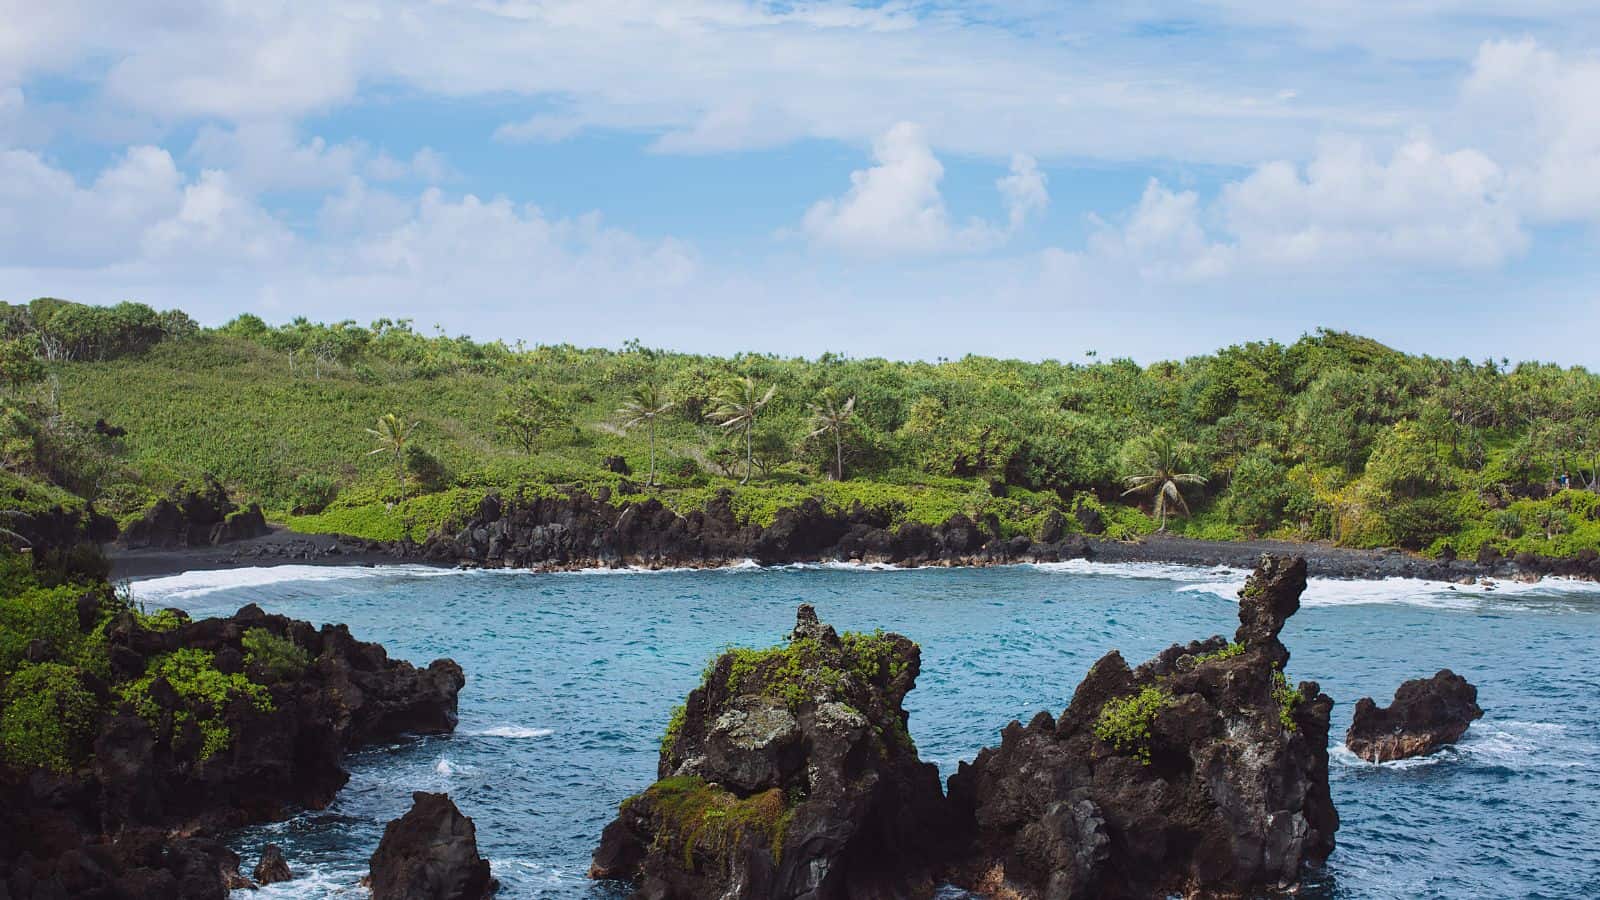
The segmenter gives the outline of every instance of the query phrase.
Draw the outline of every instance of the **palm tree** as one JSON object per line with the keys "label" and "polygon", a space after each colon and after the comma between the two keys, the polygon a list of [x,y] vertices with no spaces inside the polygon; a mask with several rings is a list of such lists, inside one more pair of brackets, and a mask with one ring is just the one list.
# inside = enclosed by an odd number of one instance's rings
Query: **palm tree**
{"label": "palm tree", "polygon": [[1181,485],[1206,485],[1207,479],[1202,475],[1177,471],[1182,465],[1180,458],[1181,449],[1169,435],[1158,434],[1147,450],[1146,472],[1126,476],[1123,480],[1128,489],[1122,495],[1137,494],[1153,496],[1155,512],[1159,521],[1159,530],[1165,532],[1169,506],[1174,506],[1186,516],[1190,512],[1181,491]]}
{"label": "palm tree", "polygon": [[619,413],[628,417],[622,427],[627,430],[646,423],[649,428],[650,459],[647,486],[655,486],[656,464],[656,419],[673,406],[673,402],[664,399],[658,388],[652,384],[644,384],[634,390],[625,404],[619,409]]}
{"label": "palm tree", "polygon": [[813,415],[813,429],[806,437],[813,438],[831,432],[835,443],[836,456],[835,481],[843,481],[842,454],[842,435],[853,413],[857,397],[851,395],[842,406],[836,405],[832,396],[824,396],[819,403],[807,404]]}
{"label": "palm tree", "polygon": [[716,398],[717,407],[712,414],[713,418],[720,420],[720,426],[730,430],[737,429],[743,431],[746,453],[746,474],[739,484],[748,484],[753,471],[752,429],[757,415],[773,398],[776,387],[769,387],[763,395],[757,396],[758,388],[753,378],[747,375]]}
{"label": "palm tree", "polygon": [[376,428],[368,428],[364,430],[376,438],[379,446],[366,455],[374,455],[386,453],[393,455],[401,503],[405,500],[404,452],[408,441],[413,432],[420,422],[413,422],[408,425],[393,413],[387,413],[378,419]]}

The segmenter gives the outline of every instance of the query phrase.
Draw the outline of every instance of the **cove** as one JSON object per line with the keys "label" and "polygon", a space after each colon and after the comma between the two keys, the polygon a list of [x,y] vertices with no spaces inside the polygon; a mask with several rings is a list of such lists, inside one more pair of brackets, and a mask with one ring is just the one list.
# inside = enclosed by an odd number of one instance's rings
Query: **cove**
{"label": "cove", "polygon": [[[135,595],[148,606],[178,606],[196,617],[231,613],[246,603],[318,623],[334,621],[414,662],[450,655],[468,672],[456,734],[361,752],[347,761],[354,777],[330,808],[235,834],[230,842],[251,865],[266,841],[280,843],[300,878],[257,896],[351,896],[385,822],[406,811],[412,790],[447,791],[478,824],[479,843],[507,897],[607,897],[617,892],[583,877],[601,830],[619,801],[654,779],[657,742],[670,710],[697,683],[706,660],[727,644],[770,646],[788,632],[797,603],[808,602],[840,629],[899,631],[923,645],[923,674],[907,702],[920,754],[949,774],[1010,722],[1045,708],[1059,714],[1090,664],[1111,647],[1137,661],[1175,643],[1234,630],[1242,571],[1075,564],[976,569],[872,570],[847,567],[742,568],[696,572],[532,574],[395,568],[284,568],[197,573],[135,583]],[[1600,881],[1600,788],[1591,776],[1600,765],[1600,591],[1593,585],[1549,581],[1488,591],[1412,581],[1314,581],[1282,637],[1293,652],[1288,675],[1317,680],[1335,700],[1332,741],[1339,742],[1358,696],[1388,697],[1400,682],[1448,666],[1477,683],[1486,712],[1457,747],[1422,760],[1376,767],[1334,749],[1331,790],[1343,821],[1327,869],[1308,877],[1308,897],[1575,896]]]}

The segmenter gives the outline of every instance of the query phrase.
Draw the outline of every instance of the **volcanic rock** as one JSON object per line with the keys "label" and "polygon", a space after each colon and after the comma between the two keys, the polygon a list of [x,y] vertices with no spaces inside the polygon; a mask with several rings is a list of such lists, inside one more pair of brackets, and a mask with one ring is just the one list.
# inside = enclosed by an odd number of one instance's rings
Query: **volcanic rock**
{"label": "volcanic rock", "polygon": [[493,894],[499,885],[490,874],[490,863],[478,854],[474,822],[459,811],[446,794],[414,792],[412,807],[405,815],[388,823],[381,841],[370,861],[369,883],[373,900],[480,900]]}
{"label": "volcanic rock", "polygon": [[208,477],[199,489],[191,489],[157,501],[138,519],[129,524],[118,540],[118,544],[127,548],[159,548],[168,549],[206,546],[244,540],[267,534],[269,530],[259,506],[254,504],[243,510],[229,498],[223,486],[214,478]]}
{"label": "volcanic rock", "polygon": [[[190,621],[180,613],[154,617],[125,612],[112,620],[105,633],[113,681],[126,683],[177,650],[256,685],[256,698],[233,694],[222,704],[180,692],[162,676],[153,677],[139,704],[116,704],[96,722],[89,762],[71,773],[0,768],[0,897],[22,900],[68,897],[223,899],[230,888],[249,885],[237,872],[238,857],[209,837],[221,829],[285,817],[297,809],[325,807],[349,777],[339,763],[345,752],[412,733],[449,732],[456,724],[457,695],[466,680],[455,662],[439,659],[425,669],[389,659],[381,646],[354,640],[345,626],[314,627],[249,605],[230,618]],[[246,634],[268,639],[290,655],[267,672],[245,647]]]}
{"label": "volcanic rock", "polygon": [[1352,724],[1346,733],[1345,744],[1351,751],[1367,761],[1376,763],[1425,755],[1457,740],[1483,712],[1476,702],[1477,689],[1464,678],[1443,668],[1431,678],[1409,680],[1399,687],[1390,706],[1382,709],[1368,696],[1356,703]]}
{"label": "volcanic rock", "polygon": [[1002,731],[1000,746],[984,749],[949,780],[950,803],[971,845],[952,876],[969,887],[1021,898],[1149,897],[1180,893],[1234,895],[1296,885],[1303,864],[1324,859],[1333,848],[1338,819],[1329,795],[1327,738],[1332,701],[1311,681],[1291,689],[1282,673],[1290,655],[1277,637],[1305,586],[1305,562],[1299,559],[1264,557],[1240,594],[1240,626],[1232,643],[1221,637],[1172,647],[1133,671],[1115,650],[1096,662],[1059,719],[1040,711],[1027,726],[1014,721]]}
{"label": "volcanic rock", "polygon": [[931,890],[933,869],[948,849],[945,811],[936,766],[920,761],[909,736],[903,702],[920,672],[920,650],[912,641],[895,634],[843,635],[819,621],[811,605],[801,605],[789,644],[764,651],[728,651],[718,658],[668,729],[658,762],[658,782],[623,803],[618,816],[605,830],[590,873],[593,878],[632,880],[640,896],[655,898],[847,898],[898,897]]}
{"label": "volcanic rock", "polygon": [[263,886],[288,881],[294,877],[278,845],[268,843],[263,850],[261,858],[252,873],[252,877],[257,884]]}

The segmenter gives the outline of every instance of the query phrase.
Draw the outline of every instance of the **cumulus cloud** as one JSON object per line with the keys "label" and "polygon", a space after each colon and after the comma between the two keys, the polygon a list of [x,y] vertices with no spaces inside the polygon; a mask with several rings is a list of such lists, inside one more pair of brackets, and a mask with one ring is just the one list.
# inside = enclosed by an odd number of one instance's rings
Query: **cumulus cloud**
{"label": "cumulus cloud", "polygon": [[86,184],[33,153],[0,151],[0,288],[9,293],[61,293],[75,286],[92,299],[123,298],[143,286],[156,288],[151,301],[189,305],[199,314],[292,304],[296,312],[364,310],[375,315],[424,314],[438,306],[465,304],[475,310],[527,313],[537,304],[601,303],[619,298],[675,297],[692,290],[703,269],[693,246],[675,239],[649,239],[606,225],[597,213],[564,219],[502,197],[452,196],[435,187],[407,196],[372,188],[356,175],[322,203],[316,241],[304,238],[258,203],[251,191],[226,171],[208,169],[187,177],[165,150],[138,146]]}
{"label": "cumulus cloud", "polygon": [[851,190],[839,197],[820,200],[806,211],[801,229],[813,243],[853,255],[870,256],[982,251],[999,245],[1049,202],[1044,177],[1033,158],[1018,154],[1013,160],[1010,174],[996,181],[1008,212],[1007,226],[997,226],[977,218],[960,225],[952,221],[939,187],[945,169],[933,153],[923,129],[911,122],[896,123],[874,143],[874,166],[851,173]]}
{"label": "cumulus cloud", "polygon": [[1234,253],[1230,247],[1212,243],[1200,221],[1201,212],[1199,195],[1192,191],[1174,192],[1155,179],[1149,179],[1137,205],[1116,225],[1095,219],[1096,229],[1089,241],[1090,254],[1102,261],[1130,267],[1148,280],[1186,282],[1208,279],[1227,273]]}
{"label": "cumulus cloud", "polygon": [[21,150],[0,151],[0,264],[24,264],[34,266],[97,266],[126,258],[132,248],[139,248],[150,227],[177,214],[183,203],[184,180],[167,151],[155,147],[139,146],[128,149],[123,157],[88,184],[81,184],[69,173],[52,166],[37,154]]}
{"label": "cumulus cloud", "polygon": [[1508,163],[1515,202],[1531,216],[1542,221],[1600,221],[1600,112],[1593,99],[1600,94],[1600,60],[1593,57],[1564,58],[1531,40],[1485,42],[1480,48],[1462,90],[1465,113],[1477,120],[1494,122],[1499,126],[1483,136]]}
{"label": "cumulus cloud", "polygon": [[1519,214],[1507,200],[1507,179],[1499,167],[1479,151],[1468,149],[1444,152],[1423,138],[1405,142],[1386,160],[1376,157],[1362,142],[1329,141],[1305,167],[1284,160],[1263,164],[1242,180],[1226,184],[1208,210],[1194,191],[1173,192],[1152,178],[1138,205],[1117,224],[1101,223],[1090,248],[1101,257],[1130,264],[1147,277],[1180,281],[1215,278],[1242,270],[1326,270],[1352,266],[1392,265],[1471,269],[1495,267],[1526,250],[1530,239]]}

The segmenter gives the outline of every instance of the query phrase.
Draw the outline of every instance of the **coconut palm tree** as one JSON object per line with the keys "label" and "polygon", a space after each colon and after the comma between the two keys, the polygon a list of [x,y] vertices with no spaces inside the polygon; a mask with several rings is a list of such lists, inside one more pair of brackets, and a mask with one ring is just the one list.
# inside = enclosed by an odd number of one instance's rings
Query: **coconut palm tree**
{"label": "coconut palm tree", "polygon": [[806,436],[811,439],[831,432],[835,445],[836,454],[835,481],[843,481],[842,452],[842,435],[848,425],[856,404],[856,396],[850,396],[842,406],[837,405],[831,395],[825,395],[820,402],[807,404],[813,415],[812,424],[814,429]]}
{"label": "coconut palm tree", "polygon": [[1153,496],[1155,512],[1159,521],[1159,530],[1165,532],[1169,507],[1175,507],[1185,515],[1190,513],[1181,489],[1184,485],[1206,485],[1207,479],[1202,475],[1177,471],[1182,467],[1180,446],[1167,434],[1157,434],[1146,450],[1145,472],[1125,476],[1123,480],[1128,489],[1122,495],[1137,494]]}
{"label": "coconut palm tree", "polygon": [[378,446],[366,455],[389,454],[393,455],[401,503],[405,501],[405,482],[404,455],[407,443],[413,432],[420,422],[413,422],[408,425],[393,413],[388,413],[377,419],[377,428],[368,428],[364,430],[378,440]]}
{"label": "coconut palm tree", "polygon": [[716,398],[716,407],[712,415],[724,429],[743,431],[746,454],[746,471],[740,484],[748,484],[753,472],[753,456],[752,433],[757,414],[774,398],[775,386],[771,387],[758,397],[758,386],[752,377],[747,376],[732,385],[723,393]]}
{"label": "coconut palm tree", "polygon": [[647,486],[655,486],[656,464],[656,419],[673,406],[673,402],[665,399],[658,388],[652,384],[645,384],[636,388],[618,412],[627,417],[623,424],[623,429],[631,429],[642,424],[648,425],[650,454],[649,471]]}

